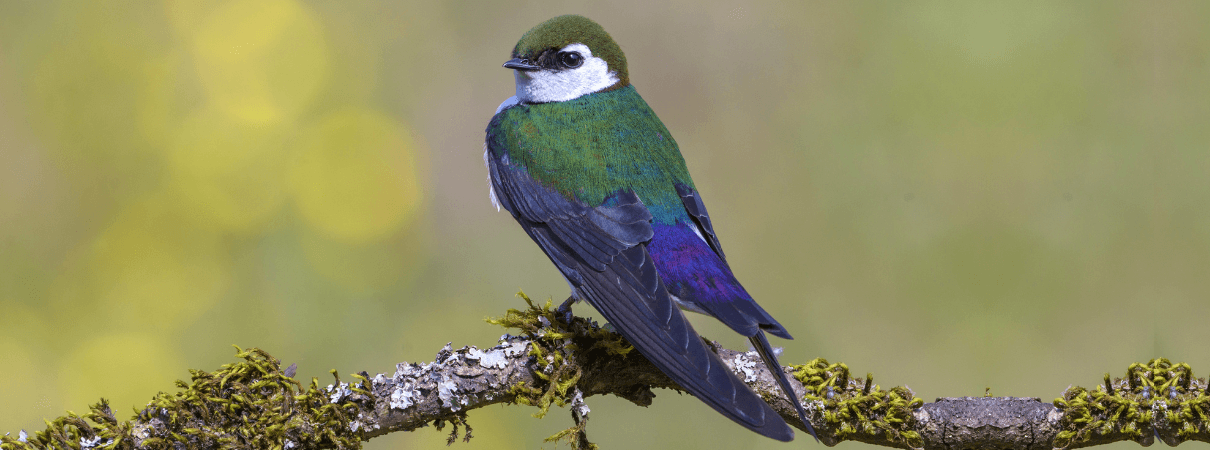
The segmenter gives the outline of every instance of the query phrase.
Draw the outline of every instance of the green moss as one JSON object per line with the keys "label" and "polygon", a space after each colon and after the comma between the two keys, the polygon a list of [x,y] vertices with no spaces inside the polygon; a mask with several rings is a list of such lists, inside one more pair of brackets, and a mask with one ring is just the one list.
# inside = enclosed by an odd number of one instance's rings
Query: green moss
{"label": "green moss", "polygon": [[356,417],[361,403],[372,405],[373,399],[364,376],[362,386],[343,385],[337,376],[335,386],[349,388],[352,393],[333,402],[330,393],[313,378],[308,389],[282,372],[279,361],[259,349],[240,350],[237,346],[237,356],[244,361],[227,365],[215,372],[191,370],[191,382],[178,381],[179,392],[171,394],[161,392],[136,416],[143,424],[158,422],[163,424],[162,428],[148,429],[152,435],[136,440],[131,422],[118,422],[105,400],[91,407],[91,412],[83,417],[71,413],[47,423],[47,429],[32,436],[23,443],[9,436],[0,438],[0,446],[3,450],[34,449],[82,449],[81,438],[94,443],[92,448],[132,450],[138,442],[142,447],[165,449],[177,448],[284,449],[287,437],[297,439],[293,443],[296,448],[360,449],[361,430],[351,430],[349,423]]}
{"label": "green moss", "polygon": [[923,446],[923,438],[914,430],[915,420],[912,412],[923,405],[923,400],[915,397],[911,390],[899,386],[885,391],[873,382],[873,375],[868,373],[865,379],[852,377],[847,366],[843,363],[829,364],[827,360],[819,358],[802,365],[792,365],[795,378],[802,382],[806,391],[806,399],[822,405],[821,413],[825,422],[836,430],[835,435],[842,440],[864,435],[872,437],[884,434],[889,441],[919,448]]}
{"label": "green moss", "polygon": [[576,426],[561,431],[544,439],[544,442],[551,442],[564,441],[569,443],[572,448],[579,450],[599,450],[599,446],[587,440],[585,431],[587,419],[585,418],[577,422]]}
{"label": "green moss", "polygon": [[29,449],[80,449],[82,440],[91,443],[95,443],[95,448],[126,450],[135,448],[129,422],[119,422],[115,417],[106,400],[101,398],[100,403],[90,406],[90,412],[81,417],[70,411],[65,415],[52,421],[46,421],[46,429],[28,437],[26,442],[21,442],[11,436],[0,436],[0,448],[6,450]]}
{"label": "green moss", "polygon": [[530,356],[534,357],[539,369],[533,373],[535,377],[546,383],[541,388],[526,386],[520,383],[510,388],[509,394],[517,396],[515,402],[538,407],[539,411],[532,415],[537,418],[545,417],[552,404],[562,407],[567,405],[570,400],[568,390],[572,388],[582,375],[581,370],[566,362],[571,358],[571,353],[579,348],[575,343],[564,341],[576,335],[569,326],[582,319],[578,318],[571,324],[561,323],[550,299],[543,305],[537,305],[522,291],[516,295],[524,300],[530,308],[523,311],[509,308],[504,317],[486,319],[489,323],[520,330],[531,339]]}
{"label": "green moss", "polygon": [[[447,446],[453,445],[459,438],[459,424],[465,428],[465,432],[462,438],[462,442],[469,442],[473,437],[473,430],[467,421],[466,412],[460,412],[451,417],[448,421],[452,428],[447,439]],[[437,431],[442,431],[448,420],[442,419],[438,419],[434,421],[434,426]]]}
{"label": "green moss", "polygon": [[515,46],[511,55],[515,58],[524,58],[534,60],[544,51],[560,49],[574,43],[580,43],[588,46],[596,57],[601,58],[607,62],[610,70],[615,71],[620,81],[619,87],[629,84],[627,65],[625,56],[620,47],[600,25],[585,17],[577,15],[565,15],[552,18],[536,26],[525,33]]}
{"label": "green moss", "polygon": [[1153,408],[1156,402],[1165,402],[1166,409],[1165,419],[1169,428],[1177,430],[1178,437],[1183,439],[1204,429],[1210,421],[1210,398],[1204,389],[1199,389],[1193,383],[1195,379],[1190,366],[1184,363],[1174,364],[1164,358],[1156,358],[1145,364],[1135,363],[1128,367],[1125,378],[1111,379],[1109,374],[1105,374],[1105,383],[1092,390],[1081,387],[1070,387],[1062,397],[1054,400],[1054,405],[1064,413],[1061,428],[1053,443],[1054,448],[1065,448],[1073,444],[1083,443],[1103,435],[1122,433],[1136,440],[1148,435],[1158,418],[1154,417]]}
{"label": "green moss", "polygon": [[[529,305],[526,310],[509,309],[503,317],[486,319],[486,322],[507,328],[519,330],[536,342],[550,344],[577,351],[581,345],[589,344],[586,351],[600,349],[614,355],[626,356],[635,349],[620,335],[599,326],[585,318],[575,317],[570,324],[562,322],[560,315],[553,306],[553,300],[549,299],[542,305],[537,305],[523,292],[518,292],[517,296],[523,299]],[[531,347],[531,354],[535,355],[542,354],[546,345]],[[572,338],[570,344],[562,340]]]}
{"label": "green moss", "polygon": [[[824,420],[837,430],[837,438],[851,439],[859,435],[876,436],[885,434],[888,440],[918,448],[923,445],[923,439],[913,428],[915,419],[911,412],[925,403],[905,387],[881,390],[868,374],[865,379],[851,377],[847,366],[842,363],[830,364],[825,359],[816,359],[806,364],[793,366],[796,376],[807,389],[807,399],[821,403]],[[517,402],[541,408],[535,417],[542,417],[552,404],[566,406],[579,374],[564,369],[562,362],[572,357],[572,353],[586,343],[579,336],[590,335],[594,341],[590,348],[603,348],[611,353],[624,355],[633,349],[621,336],[594,326],[585,319],[576,318],[570,326],[560,322],[550,299],[543,305],[537,305],[523,293],[518,293],[530,307],[525,311],[511,310],[502,318],[487,319],[491,323],[521,330],[535,341],[530,354],[538,360],[542,370],[536,376],[548,383],[537,388],[518,385],[513,387],[509,393],[517,396]],[[578,422],[576,426],[551,436],[548,440],[562,439],[575,444],[576,437],[583,434],[584,422]],[[571,338],[570,343],[563,339]]]}
{"label": "green moss", "polygon": [[[531,340],[530,356],[534,357],[538,369],[532,374],[543,383],[533,388],[520,383],[509,388],[509,395],[515,396],[515,402],[540,408],[533,416],[537,418],[543,418],[553,404],[563,408],[573,401],[576,384],[582,375],[579,365],[570,363],[576,356],[576,352],[603,351],[612,355],[625,356],[635,349],[619,335],[604,329],[584,318],[573,318],[572,323],[564,323],[550,298],[542,305],[538,305],[522,291],[517,294],[529,305],[526,310],[509,309],[503,317],[486,319],[488,323],[519,330]],[[586,418],[577,418],[577,425],[548,437],[546,441],[564,440],[577,449],[597,448],[595,444],[587,441],[585,432]]]}

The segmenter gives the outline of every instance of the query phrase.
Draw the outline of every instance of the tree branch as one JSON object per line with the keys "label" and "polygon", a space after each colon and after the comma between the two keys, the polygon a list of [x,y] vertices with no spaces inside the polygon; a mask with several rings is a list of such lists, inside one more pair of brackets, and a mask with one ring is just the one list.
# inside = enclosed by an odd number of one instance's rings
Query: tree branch
{"label": "tree branch", "polygon": [[[583,399],[598,395],[617,395],[643,407],[652,404],[652,388],[680,389],[616,334],[579,317],[569,324],[559,322],[550,305],[534,306],[525,311],[510,310],[506,316],[489,322],[521,330],[518,336],[505,335],[496,346],[486,349],[445,346],[431,363],[399,363],[394,373],[371,376],[361,371],[352,384],[339,381],[322,388],[314,378],[306,389],[293,378],[293,366],[283,370],[277,360],[257,349],[236,353],[244,360],[211,373],[193,370],[191,383],[178,382],[181,392],[159,394],[132,421],[118,422],[104,400],[83,417],[71,413],[52,422],[36,435],[0,436],[0,448],[7,450],[36,448],[111,449],[221,448],[272,449],[359,448],[362,441],[391,432],[413,430],[432,424],[439,429],[451,424],[450,441],[472,438],[466,411],[502,402],[536,406],[540,418],[553,406],[571,406],[574,426],[547,439],[564,440],[576,448],[592,448],[585,431],[589,409]],[[1160,359],[1129,366],[1125,378],[1110,380],[1094,389],[1070,388],[1051,404],[1035,398],[989,397],[943,398],[927,405],[904,386],[883,391],[870,377],[851,377],[847,366],[818,360],[782,368],[793,375],[795,394],[801,396],[822,442],[830,447],[846,439],[895,448],[958,449],[991,448],[1034,449],[1079,448],[1126,440],[1150,446],[1157,437],[1172,447],[1186,441],[1210,442],[1210,396],[1205,379],[1195,379],[1189,366]],[[791,424],[798,426],[795,411],[754,351],[745,353],[720,348],[713,346],[727,364]]]}

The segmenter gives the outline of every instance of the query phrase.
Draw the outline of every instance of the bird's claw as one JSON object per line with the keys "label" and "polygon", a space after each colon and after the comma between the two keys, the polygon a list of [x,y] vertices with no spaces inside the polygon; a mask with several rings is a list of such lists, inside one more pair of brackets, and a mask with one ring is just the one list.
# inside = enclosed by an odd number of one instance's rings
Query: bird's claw
{"label": "bird's claw", "polygon": [[570,297],[560,305],[555,311],[556,317],[566,324],[570,325],[573,322],[574,318],[571,307],[575,302],[575,297]]}

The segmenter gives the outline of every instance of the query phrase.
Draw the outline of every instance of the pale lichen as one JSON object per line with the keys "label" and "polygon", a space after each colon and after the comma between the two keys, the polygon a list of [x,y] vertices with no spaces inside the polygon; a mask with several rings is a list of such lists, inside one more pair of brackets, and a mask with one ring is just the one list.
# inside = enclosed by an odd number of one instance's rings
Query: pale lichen
{"label": "pale lichen", "polygon": [[170,449],[174,448],[281,449],[293,447],[359,449],[364,426],[338,426],[360,417],[361,404],[373,404],[373,397],[366,388],[369,381],[362,375],[353,375],[364,380],[359,386],[340,382],[338,378],[330,389],[320,388],[315,378],[307,388],[283,373],[280,362],[259,349],[240,350],[237,346],[237,355],[244,361],[226,365],[215,373],[191,369],[191,382],[178,381],[179,393],[160,393],[137,415],[138,427],[127,421],[117,421],[104,398],[82,417],[71,413],[47,423],[47,429],[27,438],[23,432],[18,440],[6,436],[0,437],[0,450],[88,449],[127,450],[137,448]]}

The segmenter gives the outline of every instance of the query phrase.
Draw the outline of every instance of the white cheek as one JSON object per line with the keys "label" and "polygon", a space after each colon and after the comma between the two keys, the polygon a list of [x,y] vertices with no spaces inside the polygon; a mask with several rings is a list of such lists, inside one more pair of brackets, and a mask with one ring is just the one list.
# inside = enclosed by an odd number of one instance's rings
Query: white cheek
{"label": "white cheek", "polygon": [[572,44],[562,49],[562,51],[578,51],[584,58],[584,63],[578,68],[555,71],[551,70],[530,71],[526,72],[515,71],[516,97],[520,102],[531,103],[561,102],[574,99],[584,95],[605,89],[619,82],[615,72],[609,70],[608,63],[600,58],[592,56],[591,51],[582,44]]}

